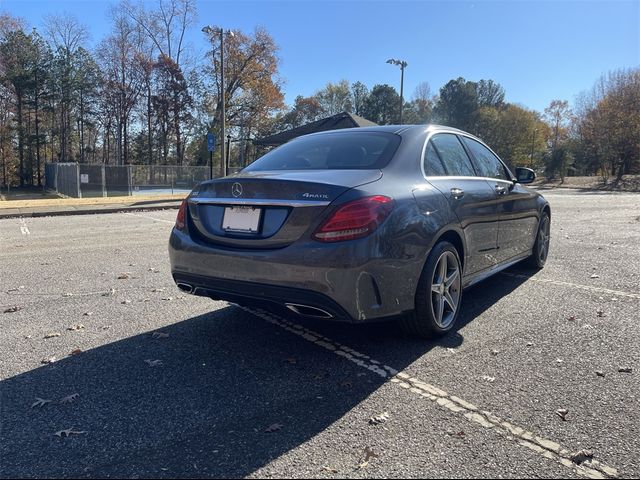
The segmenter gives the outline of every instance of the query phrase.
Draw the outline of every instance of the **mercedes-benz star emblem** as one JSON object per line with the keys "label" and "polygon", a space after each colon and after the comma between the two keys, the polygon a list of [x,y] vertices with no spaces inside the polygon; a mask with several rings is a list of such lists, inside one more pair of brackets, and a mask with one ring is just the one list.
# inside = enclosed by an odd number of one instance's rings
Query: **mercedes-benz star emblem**
{"label": "mercedes-benz star emblem", "polygon": [[242,185],[241,184],[236,182],[232,185],[232,189],[231,189],[233,197],[238,197],[242,195],[243,189]]}

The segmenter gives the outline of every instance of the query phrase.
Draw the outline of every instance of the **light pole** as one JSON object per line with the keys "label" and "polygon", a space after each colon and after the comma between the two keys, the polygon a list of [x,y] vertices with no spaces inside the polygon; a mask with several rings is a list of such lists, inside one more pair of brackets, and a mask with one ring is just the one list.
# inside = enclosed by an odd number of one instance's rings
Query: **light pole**
{"label": "light pole", "polygon": [[[222,109],[221,112],[221,137],[222,141],[220,143],[221,149],[222,177],[227,176],[227,165],[225,151],[225,144],[224,140],[226,132],[226,103],[224,81],[224,34],[225,32],[223,28],[215,28],[208,25],[202,28],[202,32],[209,35],[219,34],[220,38],[220,63],[221,77],[220,84]],[[232,31],[227,32],[232,36],[234,35]]]}
{"label": "light pole", "polygon": [[402,119],[403,115],[403,84],[404,70],[408,64],[406,61],[394,59],[389,59],[386,63],[400,66],[401,72],[401,78],[400,101],[400,124],[404,123]]}
{"label": "light pole", "polygon": [[537,133],[537,129],[534,129],[532,136],[531,152],[530,157],[530,168],[533,168],[533,162],[534,146]]}

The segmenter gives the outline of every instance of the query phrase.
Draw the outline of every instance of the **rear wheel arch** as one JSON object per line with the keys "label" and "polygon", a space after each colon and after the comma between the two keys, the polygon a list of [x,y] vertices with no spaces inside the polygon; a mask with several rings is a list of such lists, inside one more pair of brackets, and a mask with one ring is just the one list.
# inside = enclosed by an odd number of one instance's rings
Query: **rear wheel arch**
{"label": "rear wheel arch", "polygon": [[440,242],[442,241],[446,241],[452,244],[456,248],[461,263],[462,269],[464,272],[465,258],[465,244],[463,238],[461,234],[455,230],[450,229],[441,233],[436,239],[433,243],[432,248]]}

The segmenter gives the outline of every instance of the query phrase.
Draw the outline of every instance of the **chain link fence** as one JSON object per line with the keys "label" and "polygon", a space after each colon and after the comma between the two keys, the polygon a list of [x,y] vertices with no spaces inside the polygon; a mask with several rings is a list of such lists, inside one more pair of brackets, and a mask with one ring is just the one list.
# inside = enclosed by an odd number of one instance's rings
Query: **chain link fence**
{"label": "chain link fence", "polygon": [[111,165],[94,165],[71,163],[46,163],[45,168],[45,185],[47,189],[70,197],[83,198],[140,195],[162,195],[180,193],[187,193],[192,190],[194,186],[201,182],[209,179],[209,168],[205,166],[138,165],[115,166]]}

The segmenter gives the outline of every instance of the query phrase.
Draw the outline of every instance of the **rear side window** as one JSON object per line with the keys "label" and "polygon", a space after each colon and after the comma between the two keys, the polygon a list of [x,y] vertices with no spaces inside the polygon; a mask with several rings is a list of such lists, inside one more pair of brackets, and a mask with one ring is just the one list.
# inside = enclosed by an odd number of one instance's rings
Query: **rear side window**
{"label": "rear side window", "polygon": [[327,134],[307,136],[295,139],[271,151],[244,169],[246,171],[301,170],[365,169],[380,169],[385,167],[393,156],[400,143],[400,137],[394,134],[379,132],[337,132]]}
{"label": "rear side window", "polygon": [[509,180],[504,167],[498,158],[488,149],[480,143],[472,139],[463,136],[463,141],[470,151],[474,158],[479,175],[484,177],[501,179],[505,180]]}
{"label": "rear side window", "polygon": [[429,141],[425,152],[424,163],[425,161],[424,170],[426,176],[446,176],[447,174],[442,163],[442,162],[431,141]]}
{"label": "rear side window", "polygon": [[452,176],[476,176],[472,164],[466,152],[456,135],[450,134],[438,134],[430,138],[441,159],[447,175]]}

